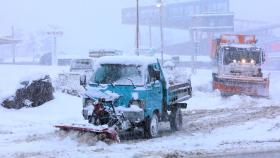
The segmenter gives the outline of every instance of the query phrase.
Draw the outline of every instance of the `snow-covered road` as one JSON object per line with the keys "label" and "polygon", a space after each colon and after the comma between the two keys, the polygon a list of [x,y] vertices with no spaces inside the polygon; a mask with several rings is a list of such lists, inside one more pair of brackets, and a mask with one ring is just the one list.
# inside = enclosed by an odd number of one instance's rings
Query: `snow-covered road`
{"label": "snow-covered road", "polygon": [[[82,117],[81,112],[82,107],[80,98],[75,97],[59,93],[55,93],[55,99],[38,108],[26,108],[18,110],[8,110],[0,107],[0,157],[37,157],[41,158],[50,157],[204,157],[248,152],[280,150],[280,99],[278,98],[280,90],[280,84],[277,84],[280,78],[280,72],[271,72],[271,99],[260,99],[243,96],[234,96],[226,98],[221,98],[218,91],[212,92],[211,87],[211,70],[199,70],[197,75],[192,76],[192,81],[194,92],[193,98],[189,101],[188,109],[184,111],[184,130],[175,133],[171,133],[167,124],[161,124],[161,137],[149,140],[144,140],[128,141],[109,145],[102,142],[98,142],[89,136],[82,136],[72,133],[67,135],[58,131],[52,126],[60,123],[85,122]],[[0,79],[0,98],[6,95],[10,91],[15,88],[15,84],[25,75],[24,71],[28,71],[28,74],[40,72],[46,72],[53,76],[66,68],[31,66],[24,66],[20,67],[0,65],[0,76],[5,76]]]}

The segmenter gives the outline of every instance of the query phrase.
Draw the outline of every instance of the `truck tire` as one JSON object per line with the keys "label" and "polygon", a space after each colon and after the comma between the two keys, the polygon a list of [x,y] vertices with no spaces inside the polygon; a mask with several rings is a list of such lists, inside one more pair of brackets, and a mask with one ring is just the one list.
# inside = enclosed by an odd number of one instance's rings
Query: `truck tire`
{"label": "truck tire", "polygon": [[159,120],[157,114],[154,113],[151,118],[146,119],[145,123],[144,132],[146,138],[154,138],[158,136],[159,126]]}
{"label": "truck tire", "polygon": [[176,108],[171,111],[170,120],[170,126],[172,131],[180,131],[182,129],[183,121],[181,108]]}

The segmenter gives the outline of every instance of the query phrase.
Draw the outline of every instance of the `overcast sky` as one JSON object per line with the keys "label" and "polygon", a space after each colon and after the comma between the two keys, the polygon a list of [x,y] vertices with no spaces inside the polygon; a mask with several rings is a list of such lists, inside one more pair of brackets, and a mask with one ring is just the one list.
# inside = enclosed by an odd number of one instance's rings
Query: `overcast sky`
{"label": "overcast sky", "polygon": [[[30,31],[44,29],[51,25],[59,26],[63,30],[64,34],[59,40],[60,49],[72,53],[86,52],[92,48],[114,48],[128,50],[126,49],[134,47],[134,37],[135,39],[134,27],[121,25],[121,9],[125,7],[130,7],[135,5],[135,0],[0,0],[0,17],[1,21],[0,30],[0,37],[8,34],[10,30],[10,26],[13,25],[17,28],[22,28]],[[231,11],[235,12],[236,18],[243,19],[267,21],[280,21],[280,14],[279,10],[280,2],[279,0],[231,0]],[[140,4],[150,4],[154,2],[151,0],[140,0]]]}

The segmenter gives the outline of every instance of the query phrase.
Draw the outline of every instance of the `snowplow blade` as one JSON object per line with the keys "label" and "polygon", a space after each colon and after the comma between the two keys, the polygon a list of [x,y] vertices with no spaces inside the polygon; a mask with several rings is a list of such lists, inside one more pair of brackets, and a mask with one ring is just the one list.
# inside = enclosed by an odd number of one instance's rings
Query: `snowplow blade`
{"label": "snowplow blade", "polygon": [[269,97],[269,77],[251,77],[237,76],[225,75],[221,75],[213,74],[213,89],[217,89],[220,90],[220,91],[223,96],[229,96],[238,94],[239,95],[245,95],[257,97]]}
{"label": "snowplow blade", "polygon": [[74,124],[70,125],[57,125],[54,127],[61,129],[59,130],[68,131],[74,131],[84,133],[90,133],[94,134],[98,136],[102,135],[103,138],[111,139],[112,140],[118,142],[120,141],[118,135],[118,134],[114,129],[110,128],[102,128],[96,127],[80,124]]}

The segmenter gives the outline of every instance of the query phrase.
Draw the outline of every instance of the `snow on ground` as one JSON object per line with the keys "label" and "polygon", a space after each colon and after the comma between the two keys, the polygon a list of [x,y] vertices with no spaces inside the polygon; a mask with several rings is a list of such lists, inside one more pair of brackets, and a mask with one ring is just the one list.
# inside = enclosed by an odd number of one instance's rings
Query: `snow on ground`
{"label": "snow on ground", "polygon": [[[192,82],[194,93],[193,98],[188,101],[188,109],[184,111],[184,126],[181,132],[171,133],[167,124],[162,124],[161,137],[149,140],[138,140],[116,143],[109,145],[102,142],[98,142],[89,136],[80,136],[74,133],[65,134],[57,131],[53,126],[62,123],[68,124],[73,123],[87,123],[83,119],[81,113],[82,103],[80,98],[59,93],[55,93],[55,99],[39,107],[33,108],[25,108],[18,110],[10,110],[0,107],[0,157],[44,157],[132,157],[187,157],[204,157],[228,153],[259,151],[276,150],[280,150],[280,101],[279,97],[280,85],[276,83],[280,78],[280,72],[271,72],[271,99],[260,99],[243,96],[234,96],[226,98],[221,98],[218,91],[212,92],[211,87],[211,70],[199,70],[197,74],[192,76]],[[61,67],[26,66],[0,65],[0,98],[15,90],[19,80],[27,75],[37,73],[48,73],[53,77],[67,68]]]}

